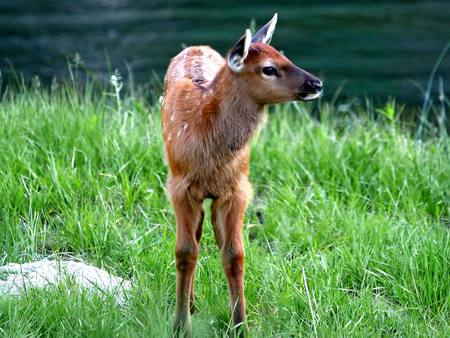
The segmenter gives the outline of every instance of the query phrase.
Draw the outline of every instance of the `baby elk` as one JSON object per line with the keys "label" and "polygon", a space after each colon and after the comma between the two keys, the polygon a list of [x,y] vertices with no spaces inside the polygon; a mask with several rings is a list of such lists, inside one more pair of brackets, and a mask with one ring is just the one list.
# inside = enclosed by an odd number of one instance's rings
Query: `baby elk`
{"label": "baby elk", "polygon": [[212,223],[216,242],[220,250],[223,269],[228,282],[230,303],[233,322],[233,334],[243,336],[248,331],[246,323],[246,307],[244,293],[244,253],[242,233],[244,214],[252,194],[251,186],[248,179],[249,171],[250,141],[264,117],[264,105],[296,100],[311,100],[319,97],[322,91],[322,82],[315,76],[298,67],[269,44],[277,21],[277,14],[252,37],[249,28],[231,49],[225,59],[219,53],[207,46],[197,46],[186,48],[172,59],[165,76],[162,109],[162,123],[165,155],[169,168],[167,187],[176,217],[176,306],[173,332],[191,336],[190,312],[194,298],[193,288],[195,267],[198,258],[204,214],[203,203],[206,198],[212,199]]}

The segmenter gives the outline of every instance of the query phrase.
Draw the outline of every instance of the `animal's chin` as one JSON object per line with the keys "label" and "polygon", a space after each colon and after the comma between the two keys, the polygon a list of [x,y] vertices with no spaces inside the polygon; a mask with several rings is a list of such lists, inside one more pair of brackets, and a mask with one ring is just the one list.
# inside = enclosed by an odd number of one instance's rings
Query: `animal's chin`
{"label": "animal's chin", "polygon": [[313,100],[321,96],[322,92],[321,90],[320,92],[314,93],[299,93],[298,95],[298,99],[304,101],[308,101]]}

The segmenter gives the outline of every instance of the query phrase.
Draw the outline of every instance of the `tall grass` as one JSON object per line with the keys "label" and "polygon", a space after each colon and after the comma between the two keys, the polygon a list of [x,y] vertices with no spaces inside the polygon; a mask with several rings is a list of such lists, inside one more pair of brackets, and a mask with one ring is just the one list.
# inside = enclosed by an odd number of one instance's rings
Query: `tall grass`
{"label": "tall grass", "polygon": [[[398,120],[399,106],[392,102],[383,107],[374,107],[368,102],[359,105],[322,102],[316,105],[294,104],[271,107],[267,124],[252,145],[251,179],[256,194],[245,218],[246,292],[251,332],[254,337],[336,336],[448,336],[450,319],[449,140],[445,133],[430,129],[416,140],[415,127]],[[134,288],[125,306],[116,305],[113,298],[92,296],[71,286],[60,286],[46,290],[29,290],[17,299],[0,298],[0,334],[7,336],[62,336],[129,337],[170,336],[175,287],[174,247],[175,229],[173,213],[165,194],[166,169],[163,158],[158,103],[151,104],[142,93],[122,93],[118,82],[100,92],[91,84],[55,84],[49,91],[36,86],[7,91],[0,104],[0,263],[24,262],[49,256],[61,258],[75,256],[133,281]],[[201,337],[226,336],[229,326],[228,294],[208,216],[196,275],[197,313],[193,319],[194,334]]]}

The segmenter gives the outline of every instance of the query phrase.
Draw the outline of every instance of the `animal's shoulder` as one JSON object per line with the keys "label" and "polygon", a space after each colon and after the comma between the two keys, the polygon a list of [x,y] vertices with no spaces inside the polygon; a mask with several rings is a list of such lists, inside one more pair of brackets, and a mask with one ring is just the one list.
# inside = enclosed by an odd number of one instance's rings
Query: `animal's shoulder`
{"label": "animal's shoulder", "polygon": [[224,58],[217,52],[213,49],[207,46],[193,46],[185,49],[173,58],[169,66],[166,77],[166,83],[170,85],[183,79],[186,78],[192,81],[196,86],[205,87],[212,81],[225,62]]}

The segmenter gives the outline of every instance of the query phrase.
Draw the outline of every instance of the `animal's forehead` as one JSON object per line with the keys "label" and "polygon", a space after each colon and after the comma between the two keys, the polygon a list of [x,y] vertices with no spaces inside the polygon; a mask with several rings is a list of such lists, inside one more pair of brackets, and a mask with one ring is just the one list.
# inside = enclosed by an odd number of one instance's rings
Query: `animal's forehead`
{"label": "animal's forehead", "polygon": [[265,59],[272,59],[273,61],[284,62],[290,62],[287,58],[274,48],[267,44],[258,42],[250,44],[249,52],[246,61],[253,62],[258,62]]}

